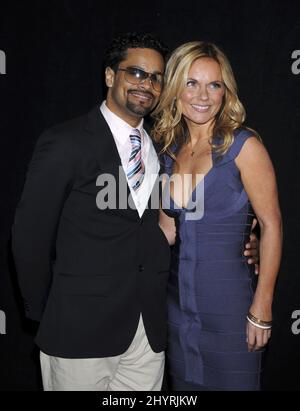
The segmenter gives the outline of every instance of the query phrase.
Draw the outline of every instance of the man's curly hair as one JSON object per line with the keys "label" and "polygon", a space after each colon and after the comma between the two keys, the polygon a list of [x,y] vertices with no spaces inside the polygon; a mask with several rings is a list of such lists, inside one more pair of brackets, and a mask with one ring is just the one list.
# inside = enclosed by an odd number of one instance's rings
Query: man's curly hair
{"label": "man's curly hair", "polygon": [[127,50],[130,48],[143,48],[152,49],[156,51],[161,54],[165,62],[169,53],[169,50],[157,37],[150,33],[145,33],[129,32],[124,34],[120,35],[112,40],[112,41],[105,51],[104,64],[105,67],[110,67],[115,71],[118,67],[121,61],[125,60],[127,56]]}

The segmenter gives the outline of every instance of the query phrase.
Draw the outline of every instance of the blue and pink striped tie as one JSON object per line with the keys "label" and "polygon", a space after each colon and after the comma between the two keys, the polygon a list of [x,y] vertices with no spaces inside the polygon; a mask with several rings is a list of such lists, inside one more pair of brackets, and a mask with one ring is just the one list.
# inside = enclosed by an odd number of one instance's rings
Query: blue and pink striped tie
{"label": "blue and pink striped tie", "polygon": [[141,152],[141,135],[139,129],[133,129],[130,137],[132,148],[131,154],[129,159],[127,171],[127,177],[130,184],[134,191],[137,191],[141,185],[143,181],[145,173],[145,167],[142,159]]}

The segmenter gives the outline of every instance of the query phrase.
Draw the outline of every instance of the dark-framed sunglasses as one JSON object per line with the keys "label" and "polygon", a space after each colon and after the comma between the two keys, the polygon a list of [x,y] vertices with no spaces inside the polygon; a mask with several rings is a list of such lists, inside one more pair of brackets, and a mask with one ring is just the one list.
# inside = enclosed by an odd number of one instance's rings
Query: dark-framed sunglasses
{"label": "dark-framed sunglasses", "polygon": [[136,67],[129,67],[125,68],[118,68],[117,71],[124,71],[125,73],[125,80],[132,84],[136,85],[141,84],[149,78],[152,86],[156,91],[161,91],[163,86],[163,75],[159,73],[150,73]]}

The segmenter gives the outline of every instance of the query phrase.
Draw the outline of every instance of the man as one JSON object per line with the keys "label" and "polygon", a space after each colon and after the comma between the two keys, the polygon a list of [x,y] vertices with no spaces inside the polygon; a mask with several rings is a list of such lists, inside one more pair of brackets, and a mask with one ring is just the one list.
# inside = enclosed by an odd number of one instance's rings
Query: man
{"label": "man", "polygon": [[[104,391],[143,390],[147,391],[160,390],[163,376],[166,329],[165,308],[169,261],[169,245],[158,225],[158,210],[147,207],[153,187],[153,175],[158,176],[159,168],[158,158],[150,138],[143,127],[143,117],[151,112],[157,103],[161,92],[166,50],[160,42],[149,34],[140,35],[129,33],[114,40],[107,52],[105,77],[108,90],[106,101],[86,115],[46,131],[38,140],[28,172],[23,194],[17,210],[13,232],[13,249],[27,316],[41,322],[36,341],[41,350],[41,364],[44,390],[95,390]],[[119,205],[119,188],[125,180],[127,197],[131,197],[136,209],[128,207],[106,208],[99,204],[99,192],[102,188],[98,176],[113,175],[116,182],[116,204]]]}

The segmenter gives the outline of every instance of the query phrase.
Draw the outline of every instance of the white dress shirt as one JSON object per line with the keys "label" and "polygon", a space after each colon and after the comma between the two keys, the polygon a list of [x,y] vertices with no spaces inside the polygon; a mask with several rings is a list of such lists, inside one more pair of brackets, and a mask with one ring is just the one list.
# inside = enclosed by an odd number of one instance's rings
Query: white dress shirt
{"label": "white dress shirt", "polygon": [[127,123],[111,111],[107,106],[105,100],[100,107],[101,112],[105,119],[112,133],[121,161],[121,162],[134,203],[140,217],[142,216],[147,206],[149,198],[153,189],[154,184],[159,172],[159,161],[151,139],[143,127],[143,118],[139,125],[135,128],[139,130],[142,138],[141,156],[145,166],[145,173],[143,181],[140,187],[137,191],[134,191],[128,181],[127,174],[128,164],[132,148],[130,137],[134,128]]}

